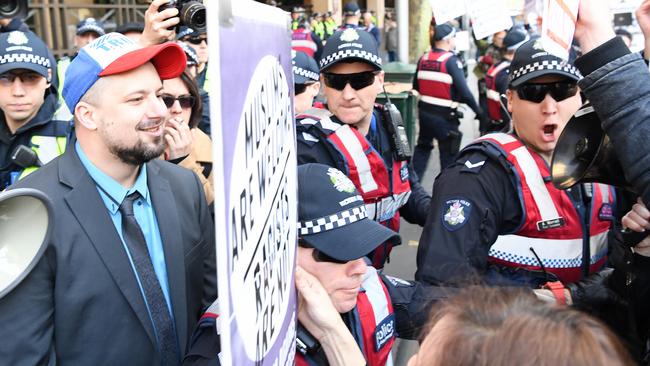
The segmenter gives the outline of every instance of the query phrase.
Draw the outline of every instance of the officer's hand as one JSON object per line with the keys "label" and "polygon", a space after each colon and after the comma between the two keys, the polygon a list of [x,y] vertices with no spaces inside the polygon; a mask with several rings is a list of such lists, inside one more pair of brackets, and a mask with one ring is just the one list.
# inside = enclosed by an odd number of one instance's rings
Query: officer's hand
{"label": "officer's hand", "polygon": [[139,43],[143,46],[148,46],[163,43],[163,42],[173,40],[175,36],[175,31],[166,29],[176,26],[180,21],[178,14],[178,9],[174,8],[174,7],[166,9],[162,12],[158,12],[158,7],[169,2],[169,0],[153,0],[145,13],[144,20],[144,30],[140,38]]}
{"label": "officer's hand", "polygon": [[299,295],[298,318],[300,322],[316,339],[321,340],[332,327],[345,326],[341,319],[340,315],[334,306],[328,294],[318,279],[297,265],[295,277],[296,287]]}
{"label": "officer's hand", "polygon": [[611,15],[607,0],[589,0],[580,2],[578,14],[578,19],[576,24],[575,37],[579,42],[584,55],[600,45],[615,37],[611,22]]}
{"label": "officer's hand", "polygon": [[172,118],[167,121],[165,128],[164,137],[167,144],[166,155],[166,159],[169,160],[177,159],[188,155],[192,152],[193,136],[187,123],[179,118]]}
{"label": "officer's hand", "polygon": [[[644,232],[650,229],[650,212],[640,198],[638,198],[637,203],[632,206],[632,210],[627,213],[621,220],[623,227],[636,232]],[[650,257],[650,235],[640,242],[634,247],[634,252],[641,255]]]}

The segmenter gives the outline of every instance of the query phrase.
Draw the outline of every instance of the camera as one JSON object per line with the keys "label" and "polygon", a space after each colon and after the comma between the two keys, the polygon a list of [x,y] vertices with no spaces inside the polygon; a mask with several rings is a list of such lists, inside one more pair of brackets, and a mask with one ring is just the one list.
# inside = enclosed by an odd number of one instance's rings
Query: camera
{"label": "camera", "polygon": [[158,11],[159,12],[169,8],[178,8],[180,21],[175,30],[178,32],[178,28],[182,25],[192,28],[200,33],[205,33],[207,28],[206,21],[206,9],[201,1],[191,0],[172,0],[167,3],[159,6]]}
{"label": "camera", "polygon": [[27,0],[2,0],[0,3],[0,18],[25,18],[28,11],[28,7]]}

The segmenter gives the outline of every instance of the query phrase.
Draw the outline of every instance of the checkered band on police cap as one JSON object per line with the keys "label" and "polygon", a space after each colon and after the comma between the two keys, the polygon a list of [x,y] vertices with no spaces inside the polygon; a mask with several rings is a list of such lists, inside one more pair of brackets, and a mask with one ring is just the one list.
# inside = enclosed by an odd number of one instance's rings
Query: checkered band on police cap
{"label": "checkered band on police cap", "polygon": [[52,66],[49,56],[48,48],[42,40],[32,32],[14,31],[0,34],[0,74],[16,69],[25,69],[33,71],[43,76],[49,81],[51,77],[50,71]]}
{"label": "checkered band on police cap", "polygon": [[343,30],[338,31],[327,40],[320,62],[320,68],[321,72],[341,61],[356,60],[372,64],[376,69],[380,70],[382,66],[382,61],[377,49],[377,45],[373,36],[367,32],[361,29],[348,28]]}
{"label": "checkered band on police cap", "polygon": [[560,58],[545,51],[541,44],[541,38],[528,41],[519,47],[515,53],[514,58],[509,68],[509,87],[514,88],[535,78],[547,75],[556,75],[563,76],[572,80],[578,81],[583,77],[578,69],[567,61]]}
{"label": "checkered band on police cap", "polygon": [[315,60],[311,57],[305,53],[300,51],[292,50],[292,68],[294,79],[294,84],[304,84],[317,81],[319,80],[319,69],[317,64]]}
{"label": "checkered band on police cap", "polygon": [[324,217],[313,220],[298,222],[299,235],[309,235],[323,232],[339,228],[361,220],[368,217],[365,206],[359,206]]}

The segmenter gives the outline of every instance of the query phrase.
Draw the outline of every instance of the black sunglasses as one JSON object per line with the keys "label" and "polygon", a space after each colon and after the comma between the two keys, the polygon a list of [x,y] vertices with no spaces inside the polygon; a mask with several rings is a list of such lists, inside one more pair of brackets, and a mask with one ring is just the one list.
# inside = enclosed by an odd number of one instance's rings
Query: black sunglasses
{"label": "black sunglasses", "polygon": [[208,41],[207,37],[201,38],[203,37],[191,37],[187,39],[186,40],[192,44],[197,45],[201,44],[202,41],[205,41],[207,46],[208,42]]}
{"label": "black sunglasses", "polygon": [[181,107],[186,109],[194,107],[195,100],[194,96],[188,94],[182,95],[175,97],[169,94],[162,94],[161,98],[166,106],[167,108],[171,108],[174,104],[177,99]]}
{"label": "black sunglasses", "polygon": [[312,254],[313,259],[317,262],[327,262],[339,264],[344,264],[349,262],[350,261],[345,261],[334,258],[311,246],[304,241],[303,240],[299,240],[298,245],[305,248],[311,248],[313,249]]}
{"label": "black sunglasses", "polygon": [[579,89],[576,82],[553,82],[555,83],[533,84],[535,83],[524,84],[516,88],[516,92],[520,99],[536,103],[541,103],[548,93],[555,101],[559,102],[576,95]]}
{"label": "black sunglasses", "polygon": [[365,72],[346,74],[324,73],[324,80],[326,85],[339,91],[343,90],[348,83],[354,90],[359,90],[369,86],[375,82],[375,76],[380,72],[376,71],[367,71]]}

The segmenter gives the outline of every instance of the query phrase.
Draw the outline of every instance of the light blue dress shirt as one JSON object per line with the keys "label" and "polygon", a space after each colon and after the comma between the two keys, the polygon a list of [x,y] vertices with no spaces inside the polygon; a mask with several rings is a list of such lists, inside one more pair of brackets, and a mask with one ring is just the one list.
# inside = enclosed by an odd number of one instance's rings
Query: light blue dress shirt
{"label": "light blue dress shirt", "polygon": [[97,168],[88,158],[83,151],[78,142],[75,142],[75,149],[83,165],[93,180],[113,222],[137,279],[140,290],[150,315],[149,306],[131,256],[122,234],[122,220],[119,206],[126,196],[136,191],[140,193],[141,197],[133,203],[134,215],[144,235],[155,272],[167,303],[172,319],[173,315],[169,292],[168,280],[165,262],[164,251],[157,221],[148,188],[146,165],[143,164],[133,187],[129,189],[125,188],[112,178]]}

